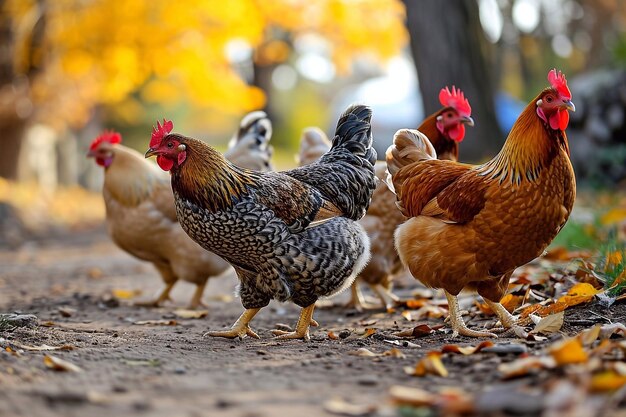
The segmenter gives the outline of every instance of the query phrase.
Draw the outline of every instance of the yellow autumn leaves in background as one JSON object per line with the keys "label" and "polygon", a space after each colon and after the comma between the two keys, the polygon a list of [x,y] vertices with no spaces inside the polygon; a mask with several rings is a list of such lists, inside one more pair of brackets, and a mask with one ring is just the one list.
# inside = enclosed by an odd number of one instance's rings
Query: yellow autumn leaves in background
{"label": "yellow autumn leaves in background", "polygon": [[[128,2],[97,0],[66,0],[47,2],[44,9],[35,0],[9,0],[4,7],[15,23],[18,43],[15,53],[16,71],[24,71],[32,62],[44,70],[33,87],[36,104],[50,104],[50,112],[65,118],[72,125],[79,126],[87,121],[94,106],[101,104],[122,109],[119,113],[129,118],[138,116],[142,103],[173,103],[184,102],[198,107],[217,108],[226,113],[237,114],[262,107],[265,102],[265,92],[245,82],[227,50],[235,43],[259,65],[270,65],[289,60],[292,45],[303,35],[314,34],[324,40],[330,55],[339,73],[347,73],[355,57],[367,57],[378,61],[397,55],[408,39],[404,26],[404,8],[399,0],[323,0],[312,2],[297,0],[231,0],[227,1],[209,0],[137,0]],[[30,51],[29,45],[37,20],[43,12],[45,33],[43,44]]]}

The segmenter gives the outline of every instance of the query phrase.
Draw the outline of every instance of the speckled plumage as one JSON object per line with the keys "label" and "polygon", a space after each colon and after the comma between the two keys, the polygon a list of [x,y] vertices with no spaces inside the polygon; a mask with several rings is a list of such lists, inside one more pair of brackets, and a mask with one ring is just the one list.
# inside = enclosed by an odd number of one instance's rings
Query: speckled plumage
{"label": "speckled plumage", "polygon": [[239,292],[244,306],[249,309],[264,307],[272,299],[283,301],[290,300],[303,307],[313,304],[318,298],[332,295],[350,284],[369,258],[369,239],[357,221],[366,211],[376,184],[373,165],[377,155],[371,147],[371,112],[366,106],[353,106],[344,113],[339,121],[332,149],[317,162],[306,167],[284,172],[261,173],[240,169],[230,164],[217,152],[202,142],[175,134],[167,135],[163,141],[173,140],[185,146],[186,160],[172,170],[172,186],[174,190],[178,217],[184,230],[203,247],[218,254],[234,266],[240,280]]}

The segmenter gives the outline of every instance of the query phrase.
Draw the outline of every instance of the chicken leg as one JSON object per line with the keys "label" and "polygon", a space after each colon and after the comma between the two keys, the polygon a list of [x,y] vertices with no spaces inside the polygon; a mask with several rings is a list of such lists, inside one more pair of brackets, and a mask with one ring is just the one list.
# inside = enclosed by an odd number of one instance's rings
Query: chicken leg
{"label": "chicken leg", "polygon": [[150,301],[138,302],[132,303],[136,306],[143,307],[158,307],[167,300],[171,301],[170,293],[176,282],[177,281],[173,281],[166,284],[166,286],[157,299]]}
{"label": "chicken leg", "polygon": [[380,308],[380,307],[369,302],[365,298],[360,289],[359,284],[356,279],[351,286],[351,299],[345,305],[346,308],[353,308],[359,312],[362,312],[368,310],[374,310]]}
{"label": "chicken leg", "polygon": [[296,325],[296,330],[292,332],[288,332],[280,330],[273,330],[272,333],[277,337],[274,339],[302,339],[307,341],[310,340],[309,327],[312,323],[314,321],[312,317],[315,306],[315,304],[312,304],[307,307],[302,308],[300,316]]}
{"label": "chicken leg", "polygon": [[386,310],[390,310],[393,306],[395,304],[399,302],[400,298],[394,294],[387,288],[386,288],[381,284],[370,285],[372,290],[377,296],[380,299],[383,306]]}
{"label": "chicken leg", "polygon": [[198,284],[193,296],[191,300],[189,305],[189,309],[194,310],[199,307],[207,307],[205,303],[202,300],[202,298],[207,282],[206,280],[203,284]]}
{"label": "chicken leg", "polygon": [[483,331],[477,331],[469,329],[464,322],[460,312],[457,297],[444,290],[448,302],[449,310],[449,315],[450,321],[453,331],[452,337],[455,338],[459,335],[462,335],[472,337],[489,337],[498,338],[494,333]]}
{"label": "chicken leg", "polygon": [[248,336],[258,339],[261,338],[250,328],[249,323],[260,310],[260,308],[255,308],[253,309],[246,309],[233,325],[230,330],[222,331],[216,331],[208,332],[203,336],[231,338],[232,339],[237,338],[242,339]]}
{"label": "chicken leg", "polygon": [[513,331],[519,338],[525,339],[529,336],[522,327],[518,325],[514,316],[510,313],[499,303],[493,302],[487,299],[484,299],[487,304],[497,316],[498,316],[503,327],[508,329],[512,329]]}

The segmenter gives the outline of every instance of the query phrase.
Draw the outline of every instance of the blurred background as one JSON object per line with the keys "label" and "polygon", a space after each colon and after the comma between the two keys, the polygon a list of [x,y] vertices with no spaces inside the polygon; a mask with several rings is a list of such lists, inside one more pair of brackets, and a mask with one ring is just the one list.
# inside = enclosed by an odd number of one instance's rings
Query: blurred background
{"label": "blurred background", "polygon": [[[14,244],[23,235],[42,227],[74,227],[78,224],[103,222],[104,208],[100,194],[103,170],[85,157],[90,141],[106,128],[121,131],[124,143],[143,152],[147,147],[151,127],[159,117],[173,119],[177,131],[205,140],[223,150],[244,113],[263,108],[274,123],[275,166],[282,169],[294,166],[302,128],[315,125],[332,134],[338,114],[350,103],[363,102],[374,108],[374,140],[381,156],[397,129],[418,126],[424,117],[439,108],[438,91],[447,84],[462,88],[471,103],[476,126],[469,129],[461,148],[461,161],[481,162],[497,153],[520,110],[547,85],[547,71],[555,66],[567,75],[576,107],[568,131],[576,173],[582,187],[616,190],[626,185],[626,8],[624,0],[369,0],[228,0],[148,0],[118,1],[92,0],[0,0],[0,126],[2,151],[0,155],[0,243]],[[626,200],[611,193],[587,201],[617,208],[609,213],[619,220]]]}

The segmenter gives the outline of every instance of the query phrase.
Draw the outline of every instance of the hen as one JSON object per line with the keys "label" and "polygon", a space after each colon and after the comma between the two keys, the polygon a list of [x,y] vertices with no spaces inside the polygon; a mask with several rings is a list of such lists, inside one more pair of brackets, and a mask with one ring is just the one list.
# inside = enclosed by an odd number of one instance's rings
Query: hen
{"label": "hen", "polygon": [[[391,290],[394,276],[403,270],[402,264],[394,246],[394,231],[406,219],[395,205],[395,197],[385,183],[387,165],[382,160],[375,164],[376,175],[381,181],[375,189],[369,209],[366,215],[360,222],[370,238],[372,256],[369,262],[352,285],[351,290],[351,301],[347,304],[360,311],[365,309],[380,308],[365,301],[359,288],[359,280],[366,282],[380,300],[383,307],[389,309],[398,298]],[[465,137],[465,124],[473,126],[469,101],[464,96],[462,91],[453,87],[451,91],[447,86],[440,91],[439,98],[442,108],[425,119],[418,129],[428,137],[437,152],[439,159],[448,159],[456,161],[458,157],[458,145]],[[298,160],[303,166],[316,160],[331,146],[323,131],[315,128],[308,128],[303,132]]]}
{"label": "hen", "polygon": [[302,308],[295,331],[288,333],[274,332],[281,338],[307,338],[317,298],[330,296],[349,286],[369,259],[369,239],[357,221],[366,213],[376,182],[373,165],[376,155],[372,143],[369,107],[357,105],[350,108],[340,117],[331,149],[318,162],[288,171],[263,173],[241,169],[231,164],[219,153],[202,142],[171,132],[172,123],[156,124],[146,157],[156,155],[160,168],[171,172],[171,182],[175,197],[178,217],[184,230],[207,250],[214,251],[234,266],[240,281],[239,292],[245,311],[230,330],[210,332],[210,336],[233,338],[247,336],[258,337],[248,324],[255,315],[273,299],[293,302]]}
{"label": "hen", "polygon": [[[190,309],[202,305],[202,296],[209,277],[220,275],[229,268],[229,264],[218,256],[201,248],[182,230],[177,220],[174,198],[167,174],[145,160],[141,154],[121,144],[121,135],[109,131],[95,139],[91,144],[88,156],[95,158],[96,163],[105,169],[103,189],[108,230],[114,242],[121,248],[135,257],[153,263],[160,274],[166,286],[157,299],[137,305],[157,306],[169,299],[169,294],[178,279],[198,285],[190,303]],[[263,112],[254,112],[244,118],[238,133],[233,140],[228,152],[234,163],[259,168],[269,169],[270,149],[267,144],[271,134],[271,124]]]}
{"label": "hen", "polygon": [[500,153],[492,160],[482,165],[474,166],[436,159],[436,152],[423,134],[413,130],[401,130],[396,133],[393,144],[386,152],[388,168],[401,212],[410,219],[396,230],[395,241],[401,260],[413,276],[429,287],[443,288],[449,304],[450,319],[454,334],[479,337],[495,335],[488,332],[470,330],[465,324],[459,311],[457,296],[462,289],[476,290],[498,316],[503,326],[514,329],[516,334],[523,337],[525,333],[499,301],[506,291],[510,277],[515,269],[540,255],[561,229],[569,217],[575,198],[575,177],[569,157],[568,141],[565,132],[569,119],[568,110],[575,110],[564,74],[552,69],[547,77],[551,85],[540,93],[523,111],[514,125]]}

